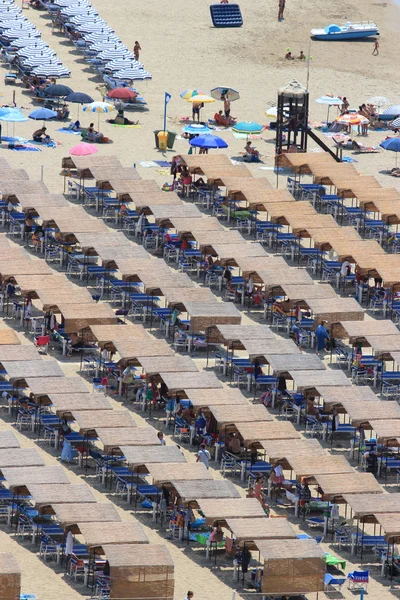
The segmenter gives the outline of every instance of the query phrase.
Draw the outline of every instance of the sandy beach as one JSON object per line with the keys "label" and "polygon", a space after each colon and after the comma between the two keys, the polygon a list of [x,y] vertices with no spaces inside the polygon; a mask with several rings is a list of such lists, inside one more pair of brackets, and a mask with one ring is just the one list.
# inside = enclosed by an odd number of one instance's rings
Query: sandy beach
{"label": "sandy beach", "polygon": [[[293,0],[287,0],[284,22],[277,22],[278,3],[259,0],[241,2],[244,24],[242,29],[213,29],[209,13],[209,3],[201,0],[175,0],[169,3],[157,0],[142,4],[134,0],[120,0],[117,5],[103,0],[94,0],[93,5],[130,49],[138,39],[142,48],[141,59],[154,78],[137,86],[148,103],[148,111],[126,114],[131,118],[140,120],[140,127],[125,129],[105,123],[106,115],[100,115],[101,131],[113,141],[108,145],[99,145],[99,155],[117,155],[125,167],[136,164],[141,177],[162,182],[171,179],[165,170],[140,166],[140,161],[169,160],[173,154],[187,153],[187,140],[177,139],[174,150],[163,154],[155,149],[153,130],[162,128],[164,92],[173,95],[168,108],[168,129],[179,133],[182,127],[181,118],[190,116],[191,106],[178,96],[186,88],[197,87],[206,92],[218,85],[228,85],[240,91],[241,99],[232,105],[232,114],[240,119],[268,124],[265,110],[269,102],[276,102],[278,88],[295,78],[305,86],[307,78],[307,62],[284,60],[288,47],[296,56],[302,49],[307,56],[310,51],[310,120],[319,121],[326,117],[326,108],[314,102],[319,96],[329,94],[347,96],[351,107],[357,107],[374,95],[386,95],[395,105],[400,102],[398,79],[398,37],[400,29],[400,8],[394,4],[356,0],[352,4],[339,0],[335,4],[317,0],[311,4]],[[188,589],[194,589],[196,600],[232,600],[232,572],[223,564],[211,567],[204,554],[183,544],[166,542],[175,563],[175,600],[183,600]],[[14,552],[22,568],[22,592],[36,594],[40,600],[76,600],[88,591],[73,584],[63,571],[41,562],[29,543],[21,543],[1,524],[0,541],[2,552]],[[81,137],[58,132],[60,122],[50,122],[47,126],[51,137],[57,141],[56,149],[44,148],[38,153],[13,152],[2,146],[0,153],[12,166],[26,169],[31,179],[40,179],[42,172],[44,182],[52,193],[62,193],[61,160]],[[24,13],[40,30],[43,38],[73,74],[64,82],[74,90],[88,93],[96,100],[101,100],[99,77],[61,33],[53,32],[47,13],[30,9]],[[373,45],[372,41],[332,44],[309,41],[309,29],[347,20],[375,20],[381,32],[379,57],[371,56]],[[394,166],[394,153],[354,156],[359,172],[376,176],[382,185],[400,188],[400,180],[386,175],[385,170]],[[274,153],[273,132],[267,131],[253,142],[263,156],[264,170],[255,165],[250,166],[254,175],[276,181],[272,170]],[[21,86],[2,86],[0,104],[8,104],[16,90],[16,102],[26,115],[37,105]],[[16,433],[22,447],[37,447],[48,465],[60,464],[56,454],[29,435]],[[77,469],[67,468],[73,484],[83,479],[92,486],[97,499],[103,501],[114,500],[90,477],[85,478]],[[232,131],[217,131],[228,143],[227,155],[236,158],[243,150],[245,141],[234,137]],[[372,599],[388,600],[393,597],[386,580],[383,585],[374,574],[369,593]],[[150,516],[141,518],[150,541],[164,544],[164,534],[151,527]],[[15,125],[16,135],[28,138],[41,123],[30,121]],[[75,374],[80,366],[75,360],[63,360],[62,365],[65,375]],[[363,143],[378,145],[389,132],[372,132]],[[203,118],[208,119],[223,106],[216,102],[204,108]],[[93,120],[97,127],[97,116],[80,112],[80,121],[86,126]],[[0,429],[10,429],[11,423],[5,412],[1,414]],[[130,510],[120,504],[118,508],[122,519],[131,519]],[[195,461],[194,453],[184,450],[187,461]],[[358,566],[347,560],[346,573]],[[195,360],[200,368],[205,368],[205,360],[201,358]],[[146,423],[142,416],[134,415],[138,425]],[[77,106],[71,105],[71,117],[75,118]],[[301,521],[293,519],[300,531],[304,529]],[[345,599],[353,597],[347,590],[343,590]],[[112,400],[113,406],[121,408],[120,402]],[[332,550],[328,544],[322,544],[325,551]],[[214,479],[222,476],[213,469]],[[309,594],[309,600],[315,600],[316,594]],[[235,597],[250,598],[245,593]],[[2,65],[1,75],[7,71]]]}

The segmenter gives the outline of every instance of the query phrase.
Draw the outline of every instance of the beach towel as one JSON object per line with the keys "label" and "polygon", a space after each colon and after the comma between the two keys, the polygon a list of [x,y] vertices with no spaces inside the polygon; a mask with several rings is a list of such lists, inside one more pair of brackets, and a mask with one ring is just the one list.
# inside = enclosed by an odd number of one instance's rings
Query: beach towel
{"label": "beach towel", "polygon": [[59,128],[61,129],[57,129],[57,131],[66,134],[81,135],[81,133],[80,131],[76,131],[66,128]]}
{"label": "beach towel", "polygon": [[156,160],[158,161],[154,161],[158,166],[163,167],[170,168],[171,164],[169,161],[160,161]]}
{"label": "beach towel", "polygon": [[10,150],[15,151],[35,152],[41,152],[41,150],[42,149],[27,145],[20,145],[16,146],[13,144],[9,144],[8,147]]}
{"label": "beach towel", "polygon": [[142,167],[146,168],[157,167],[158,165],[153,161],[139,161],[139,163]]}
{"label": "beach towel", "polygon": [[29,140],[29,143],[32,144],[44,146],[44,147],[55,148],[58,146],[56,145],[62,145],[59,143],[54,141],[46,142],[41,142],[33,140]]}
{"label": "beach towel", "polygon": [[112,125],[113,127],[130,128],[141,128],[141,125],[129,124],[117,124],[113,123]]}

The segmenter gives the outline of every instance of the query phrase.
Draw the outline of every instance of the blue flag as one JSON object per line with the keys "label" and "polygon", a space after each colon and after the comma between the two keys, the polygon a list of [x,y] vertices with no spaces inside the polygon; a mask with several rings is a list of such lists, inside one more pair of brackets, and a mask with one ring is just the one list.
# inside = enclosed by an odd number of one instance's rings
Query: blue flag
{"label": "blue flag", "polygon": [[172,96],[169,93],[165,92],[165,104],[168,104]]}

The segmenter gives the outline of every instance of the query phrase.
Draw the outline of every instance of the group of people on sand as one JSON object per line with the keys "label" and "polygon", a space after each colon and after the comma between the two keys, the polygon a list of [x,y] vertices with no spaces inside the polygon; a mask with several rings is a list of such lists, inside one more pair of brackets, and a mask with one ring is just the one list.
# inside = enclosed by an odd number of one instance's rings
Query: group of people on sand
{"label": "group of people on sand", "polygon": [[301,50],[299,54],[300,55],[296,57],[292,56],[292,54],[290,50],[288,50],[285,56],[285,59],[288,60],[306,60],[306,56],[305,56],[303,51]]}

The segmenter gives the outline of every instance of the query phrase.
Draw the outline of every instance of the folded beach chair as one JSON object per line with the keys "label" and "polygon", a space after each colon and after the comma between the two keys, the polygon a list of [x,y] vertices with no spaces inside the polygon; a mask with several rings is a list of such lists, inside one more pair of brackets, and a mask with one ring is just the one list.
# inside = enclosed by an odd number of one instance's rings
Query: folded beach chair
{"label": "folded beach chair", "polygon": [[243,24],[243,20],[239,4],[229,4],[216,4],[210,5],[210,11],[212,20],[214,27],[220,28],[225,27],[241,27]]}

